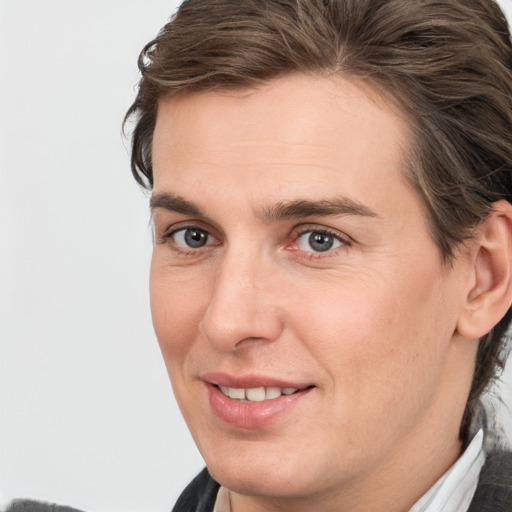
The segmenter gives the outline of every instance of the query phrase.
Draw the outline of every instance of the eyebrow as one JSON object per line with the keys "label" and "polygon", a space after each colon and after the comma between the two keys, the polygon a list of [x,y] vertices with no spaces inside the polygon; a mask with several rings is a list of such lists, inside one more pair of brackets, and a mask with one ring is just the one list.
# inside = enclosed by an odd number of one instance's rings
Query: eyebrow
{"label": "eyebrow", "polygon": [[344,215],[368,217],[379,217],[379,215],[366,206],[345,197],[337,197],[332,199],[315,201],[307,200],[284,201],[263,210],[263,217],[266,222],[270,222],[278,220],[283,220],[313,216],[339,216]]}
{"label": "eyebrow", "polygon": [[[346,215],[379,218],[379,215],[366,206],[348,198],[344,197],[335,197],[337,198],[322,200],[303,200],[283,201],[269,207],[263,208],[261,214],[262,219],[267,223],[275,221],[309,217],[314,216],[337,216]],[[160,208],[177,213],[205,218],[206,216],[197,205],[179,196],[166,192],[161,192],[153,195],[150,200],[150,208],[152,211]]]}
{"label": "eyebrow", "polygon": [[150,203],[150,210],[160,209],[158,208],[186,215],[192,215],[200,217],[205,217],[201,210],[193,203],[177,195],[176,195],[165,192],[163,193],[158,193],[151,196]]}

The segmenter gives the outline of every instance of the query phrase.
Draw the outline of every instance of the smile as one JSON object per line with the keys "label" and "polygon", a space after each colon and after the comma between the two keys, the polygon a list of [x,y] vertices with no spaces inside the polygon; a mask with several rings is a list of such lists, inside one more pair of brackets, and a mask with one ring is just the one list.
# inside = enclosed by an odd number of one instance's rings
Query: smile
{"label": "smile", "polygon": [[234,377],[223,373],[210,373],[202,376],[208,398],[210,410],[222,423],[239,428],[250,429],[266,427],[280,420],[289,421],[293,410],[301,403],[308,403],[312,392],[317,386],[308,383],[290,382],[274,378],[259,376]]}
{"label": "smile", "polygon": [[225,396],[236,400],[252,402],[261,402],[265,400],[272,400],[284,395],[290,395],[296,393],[300,389],[289,387],[282,388],[276,387],[266,387],[244,388],[236,388],[220,385],[218,387]]}

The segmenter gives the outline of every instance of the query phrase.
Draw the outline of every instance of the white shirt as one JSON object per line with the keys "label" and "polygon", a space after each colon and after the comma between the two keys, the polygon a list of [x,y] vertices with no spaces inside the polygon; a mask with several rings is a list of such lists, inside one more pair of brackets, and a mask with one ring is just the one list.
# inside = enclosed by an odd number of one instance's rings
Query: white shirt
{"label": "white shirt", "polygon": [[[484,430],[480,429],[462,455],[450,469],[419,499],[409,512],[467,512],[477,487],[480,472],[485,462],[485,455],[483,447]],[[213,512],[231,512],[229,491],[225,487],[220,487]]]}

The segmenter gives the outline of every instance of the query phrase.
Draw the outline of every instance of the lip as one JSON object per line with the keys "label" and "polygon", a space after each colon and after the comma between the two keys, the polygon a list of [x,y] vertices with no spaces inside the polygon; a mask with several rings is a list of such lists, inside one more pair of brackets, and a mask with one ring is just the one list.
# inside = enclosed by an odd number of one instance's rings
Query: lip
{"label": "lip", "polygon": [[[314,387],[308,384],[293,382],[275,378],[255,375],[235,376],[217,372],[204,374],[201,378],[207,389],[210,407],[217,418],[231,426],[246,429],[254,429],[270,425],[288,414],[298,405],[305,400]],[[232,399],[223,394],[218,387],[219,385],[238,388],[273,387],[300,389],[296,393],[289,395],[282,395],[277,398],[256,402],[243,401]]]}
{"label": "lip", "polygon": [[275,387],[284,388],[295,388],[301,390],[311,386],[313,383],[309,383],[289,381],[273,377],[254,374],[250,374],[241,376],[235,376],[220,372],[209,372],[202,375],[201,379],[207,383],[219,386],[225,386],[235,388]]}

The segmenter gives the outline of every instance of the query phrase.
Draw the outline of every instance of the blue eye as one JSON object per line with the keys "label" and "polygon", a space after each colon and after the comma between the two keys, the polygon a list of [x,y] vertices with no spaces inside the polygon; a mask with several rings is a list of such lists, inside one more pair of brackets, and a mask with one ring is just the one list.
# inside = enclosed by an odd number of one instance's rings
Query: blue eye
{"label": "blue eye", "polygon": [[184,248],[189,248],[196,249],[213,244],[213,238],[207,231],[197,228],[191,227],[189,228],[185,228],[175,231],[171,236],[172,239],[177,246]]}
{"label": "blue eye", "polygon": [[339,238],[327,232],[317,231],[307,231],[298,236],[297,241],[297,245],[300,250],[307,252],[325,252],[339,247],[344,244]]}

